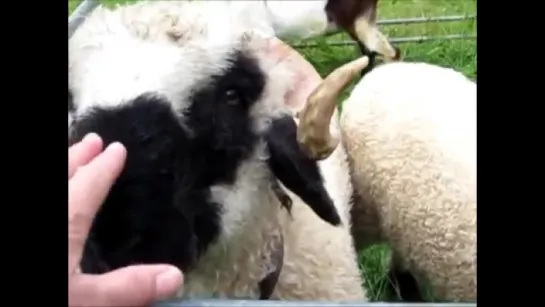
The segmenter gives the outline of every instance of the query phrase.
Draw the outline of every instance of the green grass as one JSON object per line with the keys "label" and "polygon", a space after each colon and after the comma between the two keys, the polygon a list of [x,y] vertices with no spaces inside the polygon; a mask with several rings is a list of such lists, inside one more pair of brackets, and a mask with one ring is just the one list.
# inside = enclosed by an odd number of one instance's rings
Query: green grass
{"label": "green grass", "polygon": [[[476,79],[476,40],[446,40],[421,43],[407,43],[399,45],[406,61],[422,61],[456,69],[472,79]],[[378,19],[443,16],[452,15],[476,15],[476,0],[380,0],[379,5]],[[316,48],[299,48],[300,52],[310,61],[323,77],[335,68],[354,59],[360,55],[356,45],[339,47],[328,45],[327,41],[341,41],[350,40],[346,34],[339,34],[331,37],[312,39],[297,43],[316,43],[320,46]],[[454,34],[476,35],[476,21],[472,20],[464,21],[425,23],[401,25],[389,25],[381,27],[381,31],[389,37],[434,36]],[[345,94],[350,92],[352,87],[348,87]],[[359,80],[354,80],[353,85]]]}
{"label": "green grass", "polygon": [[[456,69],[471,78],[476,78],[477,73],[476,66],[477,53],[476,48],[476,40],[451,40],[420,43],[411,43],[399,45],[407,61],[422,61]],[[379,5],[379,19],[440,16],[451,15],[476,14],[476,0],[380,0]],[[367,283],[368,295],[373,301],[394,300],[398,299],[396,293],[389,293],[385,290],[388,282],[387,275],[389,248],[383,244],[374,246],[359,252],[360,264]],[[318,43],[320,47],[310,48],[300,48],[299,50],[316,68],[321,75],[325,76],[335,68],[359,56],[359,52],[355,46],[331,46],[326,43],[332,40],[349,40],[343,33],[332,37],[312,39],[304,42]],[[383,26],[381,29],[388,37],[431,36],[453,34],[461,34],[476,35],[476,21],[458,21],[456,22],[444,22],[404,25]],[[80,0],[70,0],[69,5],[70,13],[77,5]],[[103,0],[102,2],[110,4],[126,2],[127,1]],[[345,95],[351,90],[350,86],[343,95]]]}

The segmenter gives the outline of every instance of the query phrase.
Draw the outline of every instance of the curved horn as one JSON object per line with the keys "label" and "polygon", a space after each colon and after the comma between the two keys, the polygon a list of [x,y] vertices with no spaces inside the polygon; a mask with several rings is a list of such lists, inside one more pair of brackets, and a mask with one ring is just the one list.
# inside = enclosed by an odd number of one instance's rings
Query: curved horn
{"label": "curved horn", "polygon": [[374,21],[370,23],[368,15],[360,15],[354,22],[354,28],[357,39],[370,50],[376,52],[384,57],[384,60],[388,62],[390,61],[401,60],[401,53],[399,49],[391,45],[387,38],[378,28]]}
{"label": "curved horn", "polygon": [[335,110],[337,99],[340,94],[357,75],[363,69],[369,64],[369,58],[365,56],[346,64],[338,68],[328,75],[322,82],[309,96],[306,104],[302,111],[298,114],[299,124],[297,131],[297,140],[303,151],[311,158],[317,160],[322,160],[328,157],[335,149],[340,141],[336,138],[332,137],[330,130],[330,122]]}

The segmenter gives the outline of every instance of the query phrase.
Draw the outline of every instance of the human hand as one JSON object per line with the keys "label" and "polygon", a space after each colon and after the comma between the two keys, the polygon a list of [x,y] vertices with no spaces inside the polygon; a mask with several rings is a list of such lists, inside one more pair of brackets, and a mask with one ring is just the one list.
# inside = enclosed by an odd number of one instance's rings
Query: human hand
{"label": "human hand", "polygon": [[68,176],[69,180],[68,237],[69,242],[68,277],[69,282],[68,289],[69,306],[145,306],[157,300],[164,299],[174,294],[182,284],[182,274],[177,268],[167,265],[137,265],[127,267],[101,275],[82,274],[79,267],[85,242],[95,215],[124,166],[126,155],[126,149],[119,143],[112,143],[102,152],[103,144],[101,138],[94,134],[89,134],[80,142],[69,147],[69,165]]}

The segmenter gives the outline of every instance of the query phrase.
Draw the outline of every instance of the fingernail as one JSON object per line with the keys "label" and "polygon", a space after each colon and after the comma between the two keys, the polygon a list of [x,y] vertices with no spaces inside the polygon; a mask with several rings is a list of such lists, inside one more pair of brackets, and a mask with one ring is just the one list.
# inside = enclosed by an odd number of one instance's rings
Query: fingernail
{"label": "fingernail", "polygon": [[105,151],[109,151],[124,150],[124,146],[119,142],[114,142],[110,144],[109,144]]}
{"label": "fingernail", "polygon": [[156,281],[156,292],[158,296],[162,299],[167,298],[174,295],[180,287],[182,283],[182,275],[181,271],[174,267],[170,267],[158,275]]}
{"label": "fingernail", "polygon": [[89,133],[82,139],[82,143],[83,142],[91,141],[92,139],[96,139],[100,137],[95,133]]}

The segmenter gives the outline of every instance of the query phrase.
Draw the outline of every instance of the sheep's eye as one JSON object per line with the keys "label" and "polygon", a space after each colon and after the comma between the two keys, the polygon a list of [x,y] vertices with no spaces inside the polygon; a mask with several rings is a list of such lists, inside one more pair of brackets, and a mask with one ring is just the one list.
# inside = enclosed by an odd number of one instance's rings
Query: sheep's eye
{"label": "sheep's eye", "polygon": [[237,105],[241,102],[241,98],[239,94],[236,90],[232,89],[230,89],[225,92],[225,97],[224,95],[225,102],[229,105],[233,105],[231,106]]}

